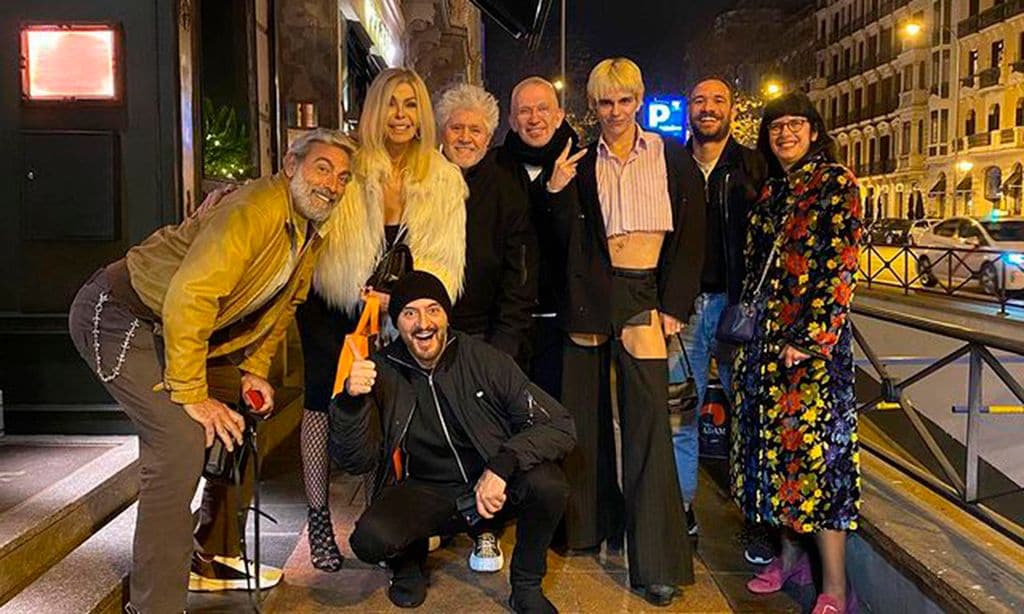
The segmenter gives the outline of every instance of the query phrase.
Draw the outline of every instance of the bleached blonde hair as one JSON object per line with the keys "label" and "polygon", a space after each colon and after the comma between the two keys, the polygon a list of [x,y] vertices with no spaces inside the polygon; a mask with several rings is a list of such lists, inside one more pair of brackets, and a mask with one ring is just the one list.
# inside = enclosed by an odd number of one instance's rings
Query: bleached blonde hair
{"label": "bleached blonde hair", "polygon": [[587,84],[587,92],[590,105],[594,107],[600,98],[610,96],[613,92],[625,90],[633,94],[637,99],[642,101],[645,89],[640,69],[636,63],[627,58],[619,57],[605,59],[596,65],[590,73]]}
{"label": "bleached blonde hair", "polygon": [[355,164],[357,174],[365,174],[367,169],[381,166],[382,162],[390,160],[385,143],[388,108],[395,89],[401,84],[408,84],[413,90],[418,106],[418,120],[417,135],[411,145],[407,167],[412,178],[420,182],[426,178],[430,165],[431,154],[436,148],[436,131],[429,93],[421,77],[414,70],[401,68],[390,68],[379,74],[372,83],[365,98],[359,126],[360,148]]}

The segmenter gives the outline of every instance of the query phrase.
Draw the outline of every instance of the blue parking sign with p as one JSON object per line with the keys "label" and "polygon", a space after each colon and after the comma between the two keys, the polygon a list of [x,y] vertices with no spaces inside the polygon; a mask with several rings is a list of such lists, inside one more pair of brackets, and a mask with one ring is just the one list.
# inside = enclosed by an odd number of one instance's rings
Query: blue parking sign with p
{"label": "blue parking sign with p", "polygon": [[670,137],[684,138],[686,134],[687,123],[686,102],[685,98],[680,96],[655,96],[647,99],[643,116],[643,122],[646,129],[658,132]]}

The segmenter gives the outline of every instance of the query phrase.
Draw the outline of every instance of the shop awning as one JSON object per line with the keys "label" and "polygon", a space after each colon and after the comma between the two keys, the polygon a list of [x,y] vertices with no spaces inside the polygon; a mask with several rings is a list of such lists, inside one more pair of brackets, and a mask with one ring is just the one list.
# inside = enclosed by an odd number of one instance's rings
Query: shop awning
{"label": "shop awning", "polygon": [[1013,171],[1003,184],[1001,188],[1002,192],[1006,194],[1017,195],[1022,191],[1022,180],[1024,180],[1024,170],[1020,164],[1015,166]]}
{"label": "shop awning", "polygon": [[929,196],[936,197],[945,195],[946,191],[946,176],[943,174],[941,174],[936,182],[928,192]]}
{"label": "shop awning", "polygon": [[956,189],[956,193],[967,193],[972,191],[973,183],[972,179],[972,175],[968,174],[957,184]]}

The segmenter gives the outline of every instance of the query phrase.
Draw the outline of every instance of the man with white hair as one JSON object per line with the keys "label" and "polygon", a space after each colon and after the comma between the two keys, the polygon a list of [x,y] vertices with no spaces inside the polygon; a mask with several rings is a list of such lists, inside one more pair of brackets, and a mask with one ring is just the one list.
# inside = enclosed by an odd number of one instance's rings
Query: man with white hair
{"label": "man with white hair", "polygon": [[[461,83],[444,91],[435,105],[435,112],[444,155],[462,169],[470,193],[466,201],[466,266],[464,292],[453,308],[451,323],[454,328],[483,340],[513,357],[523,367],[529,362],[532,313],[537,297],[536,238],[530,220],[526,193],[513,172],[497,163],[496,152],[487,150],[498,123],[499,111],[496,99],[482,87]],[[504,558],[492,528],[485,523],[475,533],[475,546],[469,560],[470,569],[482,572],[496,572],[502,569]]]}
{"label": "man with white hair", "polygon": [[537,237],[538,283],[537,303],[533,310],[533,341],[530,370],[531,379],[556,398],[561,396],[563,346],[565,339],[563,325],[566,296],[566,247],[569,222],[575,208],[576,186],[551,186],[556,166],[564,166],[570,172],[578,160],[577,149],[578,136],[566,120],[554,85],[537,75],[521,80],[512,91],[509,118],[510,129],[497,152],[497,163],[513,171],[528,195],[531,221]]}

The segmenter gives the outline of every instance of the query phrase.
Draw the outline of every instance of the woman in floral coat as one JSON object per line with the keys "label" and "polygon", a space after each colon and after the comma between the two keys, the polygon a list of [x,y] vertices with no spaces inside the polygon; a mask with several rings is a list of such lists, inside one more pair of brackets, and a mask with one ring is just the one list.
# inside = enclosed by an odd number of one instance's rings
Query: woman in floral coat
{"label": "woman in floral coat", "polygon": [[861,226],[858,190],[851,172],[836,162],[835,147],[818,112],[804,94],[797,92],[768,103],[760,129],[758,147],[768,161],[772,176],[751,213],[746,254],[749,268],[744,293],[749,299],[767,265],[767,277],[757,301],[760,310],[754,338],[741,351],[736,360],[735,392],[736,422],[733,434],[732,474],[734,496],[748,520],[781,528],[782,554],[747,584],[751,592],[777,592],[788,579],[809,585],[812,577],[801,537],[813,536],[821,555],[825,580],[813,613],[853,611],[856,601],[851,589],[848,604],[844,561],[846,531],[856,529],[860,502],[860,485],[851,334],[848,318],[858,263]]}

